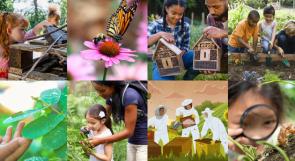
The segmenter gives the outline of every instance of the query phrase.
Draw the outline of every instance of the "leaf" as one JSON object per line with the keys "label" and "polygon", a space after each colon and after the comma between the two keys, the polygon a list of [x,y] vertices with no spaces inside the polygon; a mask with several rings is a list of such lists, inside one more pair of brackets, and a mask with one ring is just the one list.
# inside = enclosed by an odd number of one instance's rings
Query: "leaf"
{"label": "leaf", "polygon": [[67,89],[68,89],[66,85],[62,91],[60,99],[58,104],[63,113],[67,113],[67,93],[68,93]]}
{"label": "leaf", "polygon": [[66,122],[64,121],[60,123],[56,126],[56,127],[44,136],[43,136],[42,140],[42,144],[45,148],[52,149],[54,150],[59,148],[64,144],[66,143],[67,139],[67,129]]}
{"label": "leaf", "polygon": [[42,116],[31,122],[25,126],[22,132],[22,135],[27,138],[32,139],[34,139],[46,134],[57,126],[65,117],[64,115],[57,115],[53,113],[51,113],[46,116]]}
{"label": "leaf", "polygon": [[60,147],[60,148],[55,150],[56,155],[61,158],[66,158],[67,152],[67,145],[65,142],[65,144]]}
{"label": "leaf", "polygon": [[53,89],[51,89],[43,91],[40,95],[40,99],[47,103],[51,105],[57,104],[59,102],[61,95],[61,90],[57,88]]}
{"label": "leaf", "polygon": [[31,157],[24,160],[25,161],[48,161],[48,158],[43,157],[39,157],[33,156],[35,157]]}
{"label": "leaf", "polygon": [[3,124],[7,124],[21,120],[33,115],[41,111],[42,110],[44,109],[42,108],[40,109],[38,109],[28,110],[24,112],[23,111],[16,113],[9,117],[5,120],[4,119]]}

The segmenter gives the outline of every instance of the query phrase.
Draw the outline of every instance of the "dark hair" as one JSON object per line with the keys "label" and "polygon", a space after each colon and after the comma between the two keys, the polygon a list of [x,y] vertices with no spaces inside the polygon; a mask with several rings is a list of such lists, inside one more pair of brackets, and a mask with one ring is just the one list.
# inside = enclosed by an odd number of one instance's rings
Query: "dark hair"
{"label": "dark hair", "polygon": [[[104,118],[106,119],[105,126],[110,129],[111,132],[113,133],[111,120],[106,110],[102,105],[98,104],[95,105],[88,109],[86,113],[85,114],[85,118],[87,114],[93,118],[98,119],[96,120],[100,120]],[[105,114],[105,115],[106,116],[101,118],[99,115],[102,110]]]}
{"label": "dark hair", "polygon": [[[165,32],[167,24],[166,19],[167,12],[166,11],[166,7],[168,8],[172,6],[173,5],[178,5],[182,7],[186,8],[186,0],[165,0],[164,3],[162,12],[163,16],[163,27]],[[185,24],[184,18],[184,14],[181,20],[181,32],[183,32],[184,28],[184,22]]]}
{"label": "dark hair", "polygon": [[238,82],[234,81],[229,81],[228,97],[229,101],[229,107],[237,100],[239,96],[248,91],[254,89],[258,89],[258,93],[265,98],[269,99],[270,100],[272,105],[276,108],[279,119],[280,120],[282,119],[283,109],[283,98],[279,85],[276,83],[269,83],[265,84],[260,87],[259,87],[257,82],[255,81],[242,81]]}
{"label": "dark hair", "polygon": [[[99,84],[109,87],[113,87],[115,91],[114,93],[117,94],[111,97],[115,97],[117,98],[121,93],[121,92],[125,86],[126,84],[126,82],[124,81],[92,81],[93,84]],[[112,111],[111,109],[112,117],[114,122],[118,123],[122,118],[119,117],[122,109],[118,108],[121,106],[121,102],[115,102],[117,103],[112,102]],[[118,100],[120,100],[119,98]]]}
{"label": "dark hair", "polygon": [[251,10],[248,15],[248,19],[252,19],[251,20],[258,18],[259,20],[260,18],[259,12],[255,10]]}
{"label": "dark hair", "polygon": [[275,13],[275,10],[273,6],[271,4],[270,6],[266,6],[263,11],[264,16],[266,14],[272,14],[274,17]]}

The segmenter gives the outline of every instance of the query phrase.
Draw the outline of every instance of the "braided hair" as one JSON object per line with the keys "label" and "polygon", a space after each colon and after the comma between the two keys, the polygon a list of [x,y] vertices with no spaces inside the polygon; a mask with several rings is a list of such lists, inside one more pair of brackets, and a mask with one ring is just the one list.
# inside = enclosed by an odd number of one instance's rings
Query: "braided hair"
{"label": "braided hair", "polygon": [[[166,18],[167,14],[166,10],[166,6],[168,8],[172,6],[173,5],[178,5],[182,7],[186,8],[186,0],[165,0],[164,2],[163,11],[162,9],[163,19],[163,27],[165,32],[166,30],[167,25]],[[185,31],[184,30],[184,15],[181,20],[181,32]]]}

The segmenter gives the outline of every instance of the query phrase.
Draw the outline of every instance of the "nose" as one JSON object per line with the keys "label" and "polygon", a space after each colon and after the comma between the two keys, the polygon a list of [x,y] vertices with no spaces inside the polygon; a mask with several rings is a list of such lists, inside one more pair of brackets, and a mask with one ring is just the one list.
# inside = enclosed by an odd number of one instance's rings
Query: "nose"
{"label": "nose", "polygon": [[215,11],[213,7],[208,7],[209,13],[214,15],[215,13]]}

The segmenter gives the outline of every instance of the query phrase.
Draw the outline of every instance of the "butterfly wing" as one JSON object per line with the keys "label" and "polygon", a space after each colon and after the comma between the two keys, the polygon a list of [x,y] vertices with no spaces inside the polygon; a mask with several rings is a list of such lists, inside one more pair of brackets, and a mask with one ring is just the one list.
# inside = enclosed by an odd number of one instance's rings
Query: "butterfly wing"
{"label": "butterfly wing", "polygon": [[128,27],[134,16],[139,0],[135,0],[135,1],[130,8],[127,8],[127,5],[126,0],[122,0],[119,7],[115,13],[110,17],[107,27],[107,35],[117,40],[117,41],[122,39],[122,37],[126,31]]}

